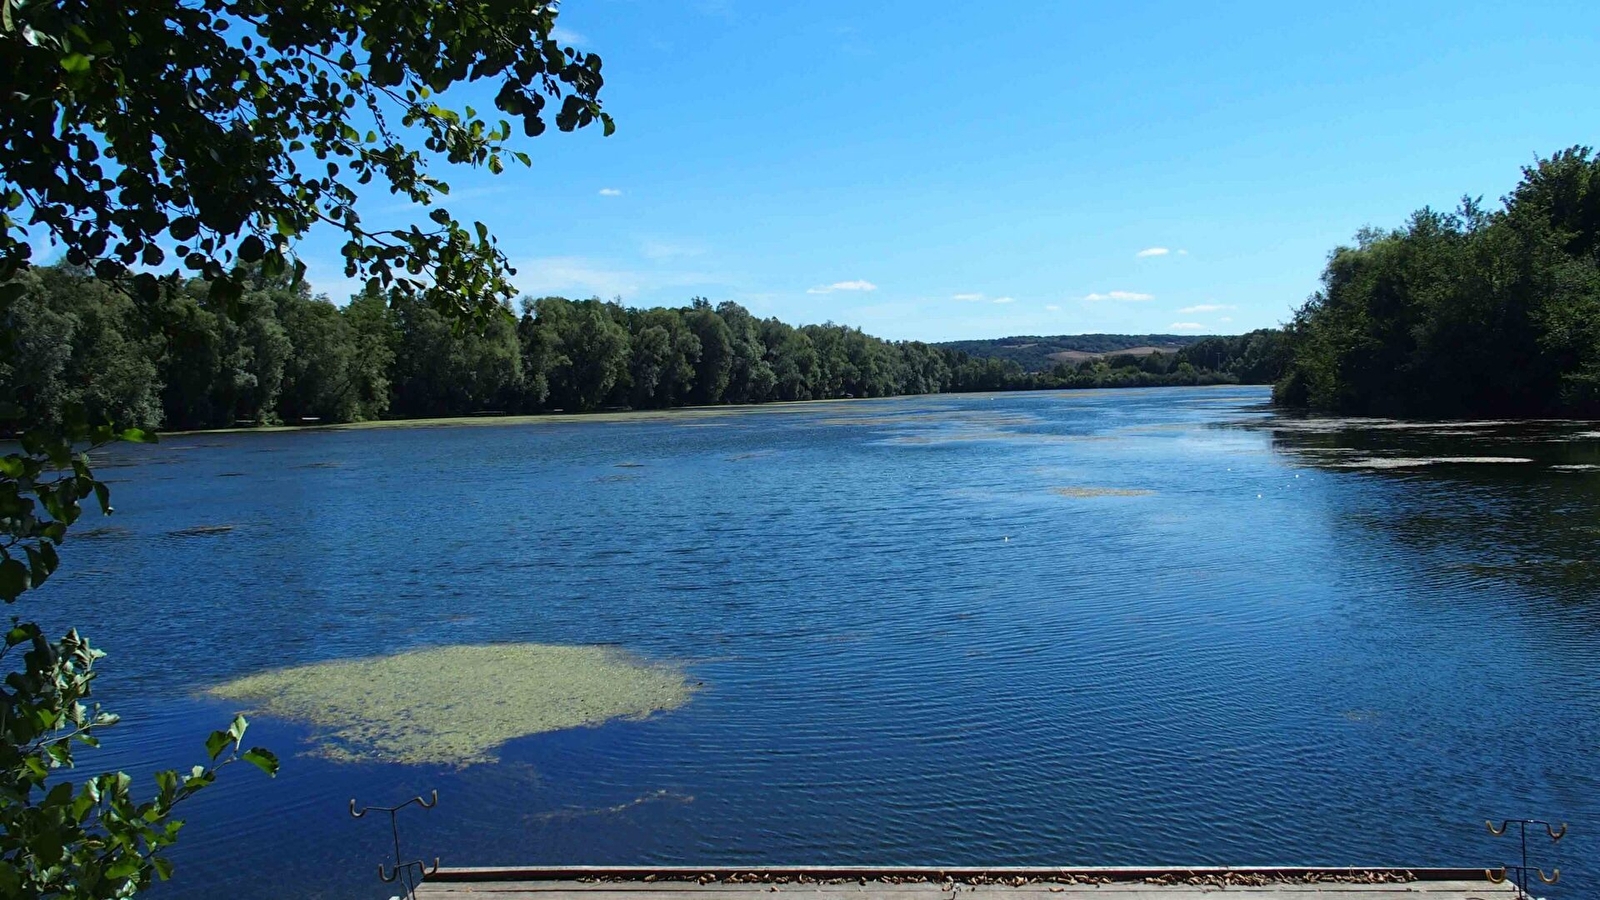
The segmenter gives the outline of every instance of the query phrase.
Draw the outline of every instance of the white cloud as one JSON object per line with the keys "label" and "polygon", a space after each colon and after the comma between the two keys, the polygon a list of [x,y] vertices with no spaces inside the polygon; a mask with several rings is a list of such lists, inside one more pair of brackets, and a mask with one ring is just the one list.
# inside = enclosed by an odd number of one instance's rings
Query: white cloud
{"label": "white cloud", "polygon": [[1154,295],[1140,292],[1118,291],[1112,291],[1105,293],[1091,293],[1085,296],[1084,300],[1092,302],[1111,300],[1125,302],[1141,302],[1155,299]]}
{"label": "white cloud", "polygon": [[587,36],[575,31],[557,25],[550,31],[550,39],[566,45],[583,46],[589,44]]}
{"label": "white cloud", "polygon": [[1204,313],[1236,309],[1234,305],[1212,304],[1200,304],[1183,308],[1177,311],[1183,314]]}
{"label": "white cloud", "polygon": [[1008,304],[1016,302],[1014,298],[1008,296],[1004,296],[993,299],[991,302],[995,304]]}
{"label": "white cloud", "polygon": [[603,264],[577,257],[546,257],[527,261],[513,261],[518,273],[512,280],[525,293],[535,296],[556,294],[605,297],[637,295],[643,287],[643,280],[638,273],[610,268]]}
{"label": "white cloud", "polygon": [[1141,258],[1165,256],[1172,252],[1169,248],[1161,247],[1150,247],[1140,251],[1135,255]]}
{"label": "white cloud", "polygon": [[1059,312],[1061,308],[1059,305],[1051,304],[1045,306],[1045,310],[1053,312]]}
{"label": "white cloud", "polygon": [[722,273],[665,268],[635,269],[604,259],[553,256],[511,260],[518,273],[511,279],[521,293],[533,296],[560,295],[575,298],[597,296],[607,300],[620,295],[630,302],[657,292],[709,291],[724,290],[734,281]]}
{"label": "white cloud", "polygon": [[808,289],[807,294],[826,294],[841,291],[876,291],[877,285],[865,280],[854,280],[848,281],[836,282],[832,284]]}
{"label": "white cloud", "polygon": [[984,299],[984,294],[980,293],[959,293],[952,295],[952,299],[959,301],[972,302],[978,301]]}
{"label": "white cloud", "polygon": [[1222,317],[1217,321],[1224,323],[1230,323],[1234,320],[1230,317]]}
{"label": "white cloud", "polygon": [[351,297],[364,289],[364,283],[361,279],[345,277],[342,265],[313,259],[303,259],[307,266],[305,277],[314,294],[326,294],[329,300],[339,306],[345,305]]}
{"label": "white cloud", "polygon": [[640,252],[646,257],[653,260],[662,260],[701,255],[706,252],[705,248],[698,244],[664,240],[646,239],[641,242]]}
{"label": "white cloud", "polygon": [[621,196],[624,193],[619,189],[607,187],[599,190],[598,192],[600,196],[611,197]]}
{"label": "white cloud", "polygon": [[1185,249],[1179,249],[1176,254],[1185,256],[1189,255],[1189,251]]}
{"label": "white cloud", "polygon": [[1167,326],[1171,329],[1178,330],[1202,330],[1205,326],[1200,323],[1190,322],[1175,322]]}

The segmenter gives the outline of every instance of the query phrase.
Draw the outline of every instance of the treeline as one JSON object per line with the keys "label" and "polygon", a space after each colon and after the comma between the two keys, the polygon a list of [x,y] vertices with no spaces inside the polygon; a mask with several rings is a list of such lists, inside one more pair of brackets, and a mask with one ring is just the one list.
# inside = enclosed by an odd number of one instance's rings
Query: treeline
{"label": "treeline", "polygon": [[1014,360],[1029,372],[1043,372],[1052,369],[1064,358],[1082,358],[1083,354],[1108,355],[1128,351],[1143,353],[1152,350],[1171,353],[1205,338],[1194,335],[1153,334],[1142,335],[1094,333],[1071,335],[1020,335],[997,339],[978,339],[942,342],[935,346],[954,352],[964,352],[976,358],[996,357],[1005,360]]}
{"label": "treeline", "polygon": [[1296,314],[1288,330],[1290,365],[1274,393],[1280,403],[1348,413],[1422,417],[1600,415],[1600,162],[1587,147],[1574,147],[1524,169],[1522,180],[1494,211],[1469,198],[1452,214],[1423,209],[1398,231],[1362,230],[1354,247],[1338,247],[1330,256],[1321,287]]}
{"label": "treeline", "polygon": [[1173,352],[1153,352],[1145,354],[1113,353],[1077,362],[1059,362],[1044,371],[1028,371],[1018,360],[1002,357],[972,358],[962,351],[952,355],[960,360],[954,391],[983,391],[1233,384],[1272,384],[1283,375],[1287,353],[1282,330],[1262,329],[1241,335],[1207,337]]}
{"label": "treeline", "polygon": [[978,358],[918,342],[889,342],[837,324],[792,326],[773,318],[759,319],[737,303],[696,300],[686,307],[637,309],[599,300],[523,299],[519,315],[492,316],[479,328],[464,328],[405,296],[358,295],[341,308],[285,281],[255,278],[237,301],[218,303],[198,280],[150,301],[136,300],[80,270],[58,266],[30,270],[0,300],[12,344],[0,356],[0,393],[22,407],[26,421],[47,421],[73,405],[120,423],[175,430],[253,424],[354,421],[371,419],[765,402],[969,391],[1267,381],[1276,332],[1207,339],[1173,354],[1104,357],[1033,374],[1006,360]]}

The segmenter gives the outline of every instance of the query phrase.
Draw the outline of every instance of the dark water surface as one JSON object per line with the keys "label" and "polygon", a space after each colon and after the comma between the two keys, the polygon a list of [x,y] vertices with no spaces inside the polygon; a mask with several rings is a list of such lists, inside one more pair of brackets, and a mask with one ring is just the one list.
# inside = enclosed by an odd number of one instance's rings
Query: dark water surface
{"label": "dark water surface", "polygon": [[[498,763],[462,769],[336,762],[304,754],[307,732],[294,724],[258,719],[251,736],[286,756],[275,782],[240,767],[193,804],[168,897],[389,897],[374,875],[388,838],[384,823],[349,818],[345,803],[386,804],[437,787],[441,805],[406,819],[408,846],[453,865],[560,863],[1191,864],[1495,864],[1514,849],[1484,832],[1483,819],[1529,815],[1569,820],[1574,831],[1555,857],[1568,882],[1553,898],[1600,894],[1600,424],[1425,424],[1277,418],[1256,387],[918,398],[660,420],[171,437],[158,446],[121,448],[100,461],[120,512],[66,545],[64,569],[35,606],[81,627],[108,650],[101,699],[125,717],[93,764],[147,769],[198,761],[203,736],[233,711],[196,691],[261,669],[440,644],[499,640],[613,644],[645,657],[681,662],[705,688],[684,708],[652,718],[517,739]],[[226,533],[173,534],[223,524]]]}

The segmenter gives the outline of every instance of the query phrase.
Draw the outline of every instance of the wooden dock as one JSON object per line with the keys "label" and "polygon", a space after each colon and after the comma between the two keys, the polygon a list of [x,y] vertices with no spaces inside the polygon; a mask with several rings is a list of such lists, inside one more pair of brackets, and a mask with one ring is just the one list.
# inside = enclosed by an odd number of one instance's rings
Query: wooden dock
{"label": "wooden dock", "polygon": [[1264,900],[1509,900],[1517,895],[1511,883],[1495,884],[1482,869],[1271,867],[1113,868],[1011,868],[769,867],[765,868],[613,867],[557,867],[549,868],[442,868],[427,877],[416,896],[430,900],[627,900],[754,900],[782,893],[820,900],[957,900],[960,893],[990,894],[994,900],[1071,900],[1093,896],[1116,900],[1188,900],[1221,893]]}

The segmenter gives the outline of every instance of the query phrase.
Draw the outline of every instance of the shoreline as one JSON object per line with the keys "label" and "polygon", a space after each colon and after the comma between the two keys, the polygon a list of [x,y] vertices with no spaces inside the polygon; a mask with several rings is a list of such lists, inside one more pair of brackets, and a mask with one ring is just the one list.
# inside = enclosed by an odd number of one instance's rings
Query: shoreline
{"label": "shoreline", "polygon": [[702,406],[689,406],[654,409],[431,417],[427,418],[386,419],[342,423],[247,426],[155,432],[158,438],[210,435],[287,433],[309,431],[358,430],[416,427],[499,426],[538,424],[573,424],[583,422],[610,422],[651,421],[675,418],[713,418],[761,413],[789,413],[820,406],[917,399],[1063,394],[1084,395],[1116,391],[1181,388],[1202,389],[1265,387],[1270,385],[1210,384],[1047,389],[1041,390],[911,394],[876,397],[861,397]]}

